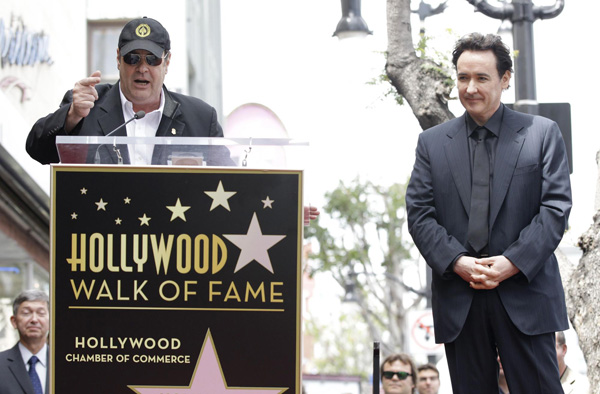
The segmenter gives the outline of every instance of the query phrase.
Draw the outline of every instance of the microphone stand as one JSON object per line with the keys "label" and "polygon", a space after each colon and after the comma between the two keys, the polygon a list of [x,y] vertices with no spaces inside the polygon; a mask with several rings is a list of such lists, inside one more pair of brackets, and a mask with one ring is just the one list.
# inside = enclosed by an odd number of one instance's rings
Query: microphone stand
{"label": "microphone stand", "polygon": [[[104,136],[108,137],[112,135],[117,131],[129,123],[134,120],[141,119],[147,114],[143,111],[139,111],[134,114],[134,116]],[[113,150],[117,156],[117,165],[123,165],[123,159],[120,150],[116,145],[116,137],[113,141]],[[94,163],[97,164],[101,164],[100,159],[99,150],[101,146],[106,145],[101,143],[96,150],[95,154]]]}
{"label": "microphone stand", "polygon": [[379,366],[380,352],[380,344],[377,340],[373,344],[373,379],[372,377],[373,383],[373,394],[379,394],[380,392],[379,384],[380,380],[380,370]]}

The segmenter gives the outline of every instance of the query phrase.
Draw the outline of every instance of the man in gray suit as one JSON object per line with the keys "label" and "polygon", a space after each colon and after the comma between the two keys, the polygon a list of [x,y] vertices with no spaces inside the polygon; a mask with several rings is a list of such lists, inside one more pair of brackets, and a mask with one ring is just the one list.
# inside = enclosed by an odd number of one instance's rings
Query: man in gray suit
{"label": "man in gray suit", "polygon": [[16,297],[13,304],[13,315],[10,320],[14,328],[18,330],[19,336],[19,342],[12,348],[0,353],[0,394],[44,394],[49,392],[48,386],[49,382],[48,376],[48,351],[47,340],[49,329],[49,298],[44,292],[36,290],[29,290],[23,292]]}
{"label": "man in gray suit", "polygon": [[432,270],[432,301],[436,342],[444,343],[454,393],[498,393],[498,368],[496,348],[500,356],[511,392],[534,394],[561,393],[553,332],[568,328],[564,293],[554,252],[566,228],[571,205],[570,180],[565,146],[556,123],[548,119],[512,111],[501,103],[501,92],[508,88],[512,72],[510,52],[498,36],[474,33],[460,39],[453,52],[459,98],[466,111],[462,116],[422,132],[416,150],[416,160],[406,194],[409,230],[416,245]]}

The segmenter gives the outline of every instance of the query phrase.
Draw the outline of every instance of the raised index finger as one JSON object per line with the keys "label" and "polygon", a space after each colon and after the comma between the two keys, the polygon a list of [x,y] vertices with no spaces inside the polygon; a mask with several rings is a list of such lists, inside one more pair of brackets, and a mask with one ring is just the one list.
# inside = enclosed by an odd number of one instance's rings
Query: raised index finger
{"label": "raised index finger", "polygon": [[84,86],[92,86],[92,87],[101,82],[101,73],[102,72],[98,71],[93,72],[90,76],[79,81],[80,84]]}

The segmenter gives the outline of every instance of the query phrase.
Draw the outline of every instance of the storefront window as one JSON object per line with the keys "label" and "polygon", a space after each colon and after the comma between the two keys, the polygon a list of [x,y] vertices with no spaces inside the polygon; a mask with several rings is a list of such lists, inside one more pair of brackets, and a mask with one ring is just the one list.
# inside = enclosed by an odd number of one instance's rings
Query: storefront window
{"label": "storefront window", "polygon": [[114,83],[119,79],[119,75],[117,65],[117,50],[119,36],[125,22],[105,21],[88,21],[88,75],[97,70],[100,70],[102,74],[102,82],[110,83]]}

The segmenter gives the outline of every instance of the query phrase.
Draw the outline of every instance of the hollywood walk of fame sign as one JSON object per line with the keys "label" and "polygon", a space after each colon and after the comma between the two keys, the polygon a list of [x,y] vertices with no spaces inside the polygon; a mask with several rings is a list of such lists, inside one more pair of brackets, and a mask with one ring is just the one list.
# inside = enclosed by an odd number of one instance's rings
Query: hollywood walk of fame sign
{"label": "hollywood walk of fame sign", "polygon": [[162,167],[96,166],[54,165],[52,169],[51,394],[69,394],[74,392],[123,394],[184,393],[197,394],[240,393],[267,394],[300,393],[300,296],[302,225],[302,171]]}

